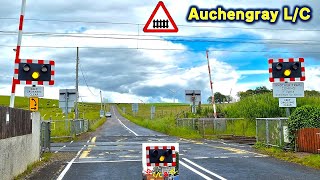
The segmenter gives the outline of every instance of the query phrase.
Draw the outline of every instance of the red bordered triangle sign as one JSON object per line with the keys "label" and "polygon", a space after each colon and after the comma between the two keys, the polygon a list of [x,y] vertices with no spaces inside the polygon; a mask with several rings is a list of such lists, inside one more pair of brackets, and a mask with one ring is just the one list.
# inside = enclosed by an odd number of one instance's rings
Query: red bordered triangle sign
{"label": "red bordered triangle sign", "polygon": [[145,25],[143,29],[144,32],[157,32],[161,33],[168,32],[178,32],[178,28],[171,16],[169,12],[162,1],[159,1],[156,7],[152,13],[150,17]]}

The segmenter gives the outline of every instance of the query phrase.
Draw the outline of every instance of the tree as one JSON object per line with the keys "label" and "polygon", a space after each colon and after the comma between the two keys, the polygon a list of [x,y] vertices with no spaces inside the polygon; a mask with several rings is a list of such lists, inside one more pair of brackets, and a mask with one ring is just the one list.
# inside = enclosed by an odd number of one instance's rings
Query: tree
{"label": "tree", "polygon": [[268,89],[264,86],[259,86],[261,87],[256,87],[254,90],[250,89],[244,92],[238,92],[238,96],[240,97],[240,100],[246,97],[251,96],[257,94],[269,93],[273,91]]}
{"label": "tree", "polygon": [[[214,93],[215,104],[216,103],[221,103],[226,101],[227,100],[226,96],[220,93],[221,92],[218,92]],[[212,103],[212,96],[210,96],[207,100],[208,103]]]}

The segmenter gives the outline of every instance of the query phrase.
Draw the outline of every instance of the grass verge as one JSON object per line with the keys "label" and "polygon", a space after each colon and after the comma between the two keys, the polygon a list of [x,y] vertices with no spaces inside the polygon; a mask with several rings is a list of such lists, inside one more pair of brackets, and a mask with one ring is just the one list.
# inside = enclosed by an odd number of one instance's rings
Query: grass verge
{"label": "grass verge", "polygon": [[260,143],[256,143],[253,147],[257,149],[257,151],[263,154],[266,154],[271,156],[282,160],[299,164],[314,168],[319,169],[320,169],[320,154],[313,154],[297,152],[297,153],[289,151],[286,151],[279,148],[273,147],[267,147],[264,145]]}
{"label": "grass verge", "polygon": [[32,170],[35,168],[42,166],[42,165],[50,160],[50,158],[52,158],[53,153],[45,152],[47,153],[43,153],[40,161],[37,161],[27,166],[27,169],[22,173],[15,177],[14,180],[21,180],[25,178],[23,177],[25,177],[32,173]]}
{"label": "grass verge", "polygon": [[98,127],[102,126],[106,121],[108,119],[104,118],[100,118],[100,119],[92,124],[90,124],[89,128],[89,132],[95,131]]}

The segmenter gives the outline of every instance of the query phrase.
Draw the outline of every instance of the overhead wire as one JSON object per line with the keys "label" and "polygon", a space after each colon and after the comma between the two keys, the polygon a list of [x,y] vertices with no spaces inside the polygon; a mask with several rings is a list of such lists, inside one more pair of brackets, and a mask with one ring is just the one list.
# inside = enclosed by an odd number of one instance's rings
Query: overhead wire
{"label": "overhead wire", "polygon": [[94,94],[89,87],[89,86],[85,77],[82,67],[83,66],[79,63],[80,70],[81,72],[86,86],[89,91],[93,96],[98,96]]}
{"label": "overhead wire", "polygon": [[[164,39],[169,38],[173,38],[202,39],[213,39],[234,40],[248,40],[275,41],[277,40],[282,41],[291,41],[298,42],[296,41],[316,42],[320,42],[319,40],[302,40],[304,39],[296,40],[289,39],[271,38],[250,38],[230,37],[224,37],[204,36],[177,36],[175,35],[165,36],[145,34],[128,34],[120,33],[122,34],[116,33],[83,33],[85,32],[79,33],[75,33],[71,32],[65,33],[61,33],[55,32],[57,33],[47,32],[24,32],[24,35],[31,36],[64,36],[69,37],[67,36],[74,37],[72,36],[79,37],[83,37],[110,36],[114,36],[143,37],[147,37],[162,38]],[[16,35],[18,31],[8,31],[0,30],[1,35]],[[138,40],[142,40],[144,39],[140,39]]]}
{"label": "overhead wire", "polygon": [[[183,39],[167,37],[163,38],[139,38],[137,34],[136,37],[129,36],[130,37],[123,37],[103,36],[78,34],[74,34],[44,33],[43,34],[37,33],[25,33],[25,36],[39,36],[60,37],[81,38],[88,38],[105,39],[128,40],[149,41],[161,41],[182,42],[207,42],[224,43],[255,44],[272,44],[299,45],[320,45],[320,41],[310,40],[285,40],[288,41],[292,41],[290,42],[266,42],[265,40],[261,39],[261,41],[257,41],[257,40],[252,41],[251,39],[242,39],[246,41],[229,41],[215,40],[218,39],[224,39],[222,38],[212,38],[192,39],[188,37],[188,38]],[[315,42],[313,43],[306,43],[308,42]],[[128,35],[121,35],[123,36],[127,36]],[[0,30],[0,36],[1,34],[2,36],[1,32]],[[228,38],[231,39],[233,38]]]}
{"label": "overhead wire", "polygon": [[[298,54],[305,53],[316,54],[320,54],[320,52],[314,51],[278,51],[258,50],[238,50],[232,49],[234,50],[218,49],[197,49],[169,48],[154,48],[134,47],[101,47],[95,46],[97,47],[89,46],[44,46],[40,45],[36,46],[22,46],[20,47],[29,48],[45,48],[64,49],[73,49],[77,47],[84,49],[99,49],[118,50],[141,50],[160,51],[175,51],[194,52],[204,52],[208,50],[210,52],[231,52],[248,53],[252,52],[253,53],[287,53]],[[16,46],[12,45],[1,45],[0,43],[0,47],[9,47],[13,48]]]}
{"label": "overhead wire", "polygon": [[[275,28],[255,27],[247,27],[227,26],[207,25],[182,24],[177,24],[177,26],[186,27],[205,27],[212,28],[231,29],[251,29],[262,30],[281,31],[320,31],[320,29],[302,29],[294,28],[296,29],[290,28]],[[52,22],[71,23],[77,23],[96,24],[105,24],[124,25],[131,25],[138,26],[145,25],[140,23],[121,22],[101,21],[93,21],[73,20],[68,20],[50,19],[30,18],[26,18],[23,20],[28,21]],[[0,20],[18,20],[18,18],[6,17],[0,17]]]}

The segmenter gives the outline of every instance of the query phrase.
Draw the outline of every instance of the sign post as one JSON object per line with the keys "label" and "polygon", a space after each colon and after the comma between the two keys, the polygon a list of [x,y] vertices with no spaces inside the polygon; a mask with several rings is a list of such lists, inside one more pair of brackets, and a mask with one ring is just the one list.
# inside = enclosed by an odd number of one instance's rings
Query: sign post
{"label": "sign post", "polygon": [[74,106],[74,103],[77,97],[77,93],[76,89],[60,89],[59,92],[59,108],[61,108],[66,115],[65,124],[65,129],[68,129],[68,121],[67,123],[68,117],[68,112],[71,112],[71,110]]}
{"label": "sign post", "polygon": [[196,113],[196,104],[200,104],[198,103],[201,102],[201,91],[199,90],[185,90],[185,97],[186,101],[188,101],[192,103],[192,113]]}

